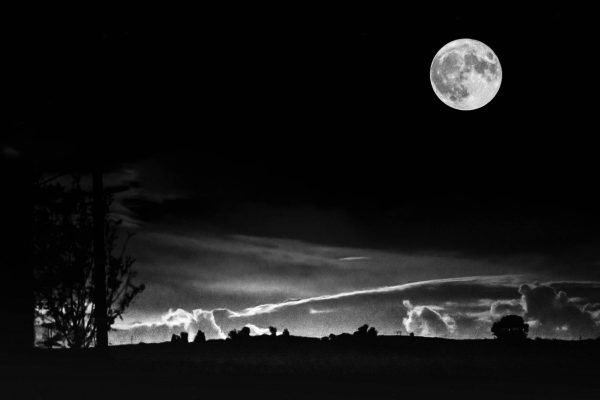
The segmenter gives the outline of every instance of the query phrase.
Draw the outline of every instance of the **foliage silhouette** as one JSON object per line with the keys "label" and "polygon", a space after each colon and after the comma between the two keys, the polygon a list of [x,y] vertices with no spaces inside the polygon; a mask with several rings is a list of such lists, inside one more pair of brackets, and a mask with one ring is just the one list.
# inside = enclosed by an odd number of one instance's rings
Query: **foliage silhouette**
{"label": "foliage silhouette", "polygon": [[181,332],[180,335],[180,341],[182,344],[186,344],[189,343],[188,333],[186,332]]}
{"label": "foliage silhouette", "polygon": [[229,332],[228,334],[228,338],[232,340],[241,340],[248,339],[250,336],[250,328],[246,326],[245,326],[239,330],[234,329]]}
{"label": "foliage silhouette", "polygon": [[378,333],[378,331],[373,327],[369,327],[368,323],[363,325],[361,326],[352,334],[355,338],[364,339],[371,339],[377,337]]}
{"label": "foliage silhouette", "polygon": [[[34,205],[33,216],[33,264],[36,323],[45,327],[42,340],[47,345],[63,345],[73,348],[85,348],[93,345],[97,328],[94,317],[93,248],[93,218],[89,194],[82,189],[78,178],[74,177],[69,189],[57,183],[36,187],[38,202]],[[144,289],[144,285],[137,285],[132,281],[136,273],[131,269],[135,259],[126,254],[127,244],[132,235],[128,235],[123,241],[117,233],[122,222],[107,215],[105,219],[106,275],[107,324],[109,328],[130,304],[134,297]],[[112,199],[107,199],[106,208],[110,206]]]}
{"label": "foliage silhouette", "polygon": [[497,339],[506,341],[523,340],[527,338],[529,327],[521,316],[515,315],[508,315],[501,318],[501,320],[495,322],[492,326],[491,331]]}
{"label": "foliage silhouette", "polygon": [[193,344],[200,344],[206,342],[206,338],[204,332],[203,332],[200,330],[198,330],[198,331],[195,337],[194,336]]}
{"label": "foliage silhouette", "polygon": [[269,329],[270,335],[273,337],[275,337],[277,333],[277,328],[272,326],[270,326]]}
{"label": "foliage silhouette", "polygon": [[290,335],[290,334],[287,328],[285,329],[284,329],[282,333],[282,337],[286,338],[291,336]]}

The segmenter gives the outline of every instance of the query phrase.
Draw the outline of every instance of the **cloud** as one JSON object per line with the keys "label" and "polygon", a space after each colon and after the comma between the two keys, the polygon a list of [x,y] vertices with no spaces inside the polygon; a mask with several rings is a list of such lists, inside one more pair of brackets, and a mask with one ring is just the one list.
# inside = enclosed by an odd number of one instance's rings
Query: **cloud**
{"label": "cloud", "polygon": [[527,320],[532,321],[532,335],[538,335],[546,337],[559,337],[572,336],[592,337],[597,336],[600,331],[598,324],[595,320],[589,309],[586,310],[586,306],[580,307],[569,298],[566,292],[562,291],[557,291],[554,287],[542,284],[534,285],[523,284],[518,288],[522,296],[522,302],[526,311],[524,316]]}
{"label": "cloud", "polygon": [[336,311],[332,309],[318,309],[310,308],[309,311],[310,314],[324,314],[334,312]]}
{"label": "cloud", "polygon": [[[236,311],[252,305],[278,303],[287,298],[310,298],[337,292],[346,293],[385,286],[393,282],[416,282],[439,278],[467,277],[479,275],[493,276],[500,272],[504,274],[521,270],[510,263],[497,264],[493,261],[466,259],[450,254],[404,254],[386,250],[327,246],[290,239],[226,234],[202,226],[193,231],[148,229],[131,240],[131,251],[137,259],[135,266],[140,280],[146,284],[147,290],[136,299],[135,310],[155,314],[163,311],[170,305],[190,310],[201,304],[203,308],[225,307]],[[488,293],[494,299],[519,296],[515,287],[495,287],[505,293]],[[449,297],[469,296],[470,292],[457,286]],[[454,290],[447,285],[443,290]],[[437,294],[433,288],[431,295]]]}
{"label": "cloud", "polygon": [[452,317],[455,323],[455,328],[453,333],[453,337],[466,339],[471,338],[481,338],[490,336],[492,321],[484,314],[474,315],[464,314],[453,314]]}
{"label": "cloud", "polygon": [[491,316],[498,319],[506,315],[513,314],[520,315],[524,315],[525,311],[520,301],[518,300],[498,300],[491,304],[490,312]]}
{"label": "cloud", "polygon": [[270,334],[270,332],[268,328],[262,328],[252,324],[246,324],[245,326],[249,328],[251,333],[251,335],[256,336],[264,335],[266,334]]}
{"label": "cloud", "polygon": [[453,333],[455,326],[455,321],[447,315],[443,316],[432,308],[427,306],[413,306],[410,301],[406,300],[402,303],[408,309],[407,317],[403,319],[403,325],[407,332],[414,333],[417,335],[443,337],[449,336],[452,331]]}
{"label": "cloud", "polygon": [[[495,290],[505,282],[514,277],[510,276],[474,276],[472,277],[466,277],[442,279],[409,283],[400,285],[382,287],[371,289],[346,292],[288,301],[279,303],[265,304],[248,308],[234,314],[233,317],[246,317],[275,312],[281,309],[296,306],[313,303],[317,303],[330,302],[346,298],[377,296],[399,293],[426,286],[428,287],[428,292],[431,294],[441,288],[445,288],[452,292],[454,288],[454,284],[466,284],[473,283],[481,289],[488,289]],[[463,295],[468,295],[466,290]],[[515,289],[508,289],[512,292]]]}
{"label": "cloud", "polygon": [[584,311],[592,313],[599,311],[600,311],[600,303],[589,303],[584,306]]}
{"label": "cloud", "polygon": [[[578,305],[563,292],[557,291],[548,285],[522,285],[519,276],[476,276],[425,281],[281,301],[277,303],[265,303],[239,310],[216,308],[212,310],[198,309],[189,312],[182,309],[172,309],[151,324],[131,324],[139,335],[150,335],[153,328],[157,331],[151,341],[168,340],[172,331],[187,330],[192,335],[198,327],[205,332],[208,338],[224,337],[228,331],[248,326],[254,334],[267,333],[264,327],[275,326],[281,331],[286,328],[294,335],[321,337],[331,333],[352,332],[359,326],[366,323],[377,328],[381,334],[395,334],[398,330],[414,332],[419,335],[461,338],[490,337],[491,323],[506,314],[521,314],[532,323],[532,335],[572,338],[594,333],[597,328],[593,320],[600,318],[600,306],[596,303]],[[130,336],[123,334],[121,339],[128,344]]]}
{"label": "cloud", "polygon": [[170,309],[157,321],[151,321],[143,323],[135,323],[128,325],[117,326],[116,329],[110,332],[111,344],[125,344],[133,342],[136,343],[141,341],[148,342],[162,342],[170,340],[172,334],[179,334],[182,332],[188,332],[191,341],[199,330],[203,331],[208,339],[225,338],[225,334],[216,322],[213,311],[198,309],[189,312],[182,309]]}

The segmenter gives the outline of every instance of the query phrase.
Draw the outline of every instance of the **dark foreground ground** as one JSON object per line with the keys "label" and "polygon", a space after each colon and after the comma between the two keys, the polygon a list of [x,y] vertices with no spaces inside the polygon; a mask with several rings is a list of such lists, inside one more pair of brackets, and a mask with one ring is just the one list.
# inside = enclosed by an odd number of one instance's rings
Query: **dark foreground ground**
{"label": "dark foreground ground", "polygon": [[178,346],[167,344],[121,346],[111,347],[107,358],[101,358],[93,351],[37,350],[27,355],[3,356],[1,363],[3,384],[0,397],[7,399],[103,399],[128,398],[237,399],[270,398],[291,399],[354,398],[435,399],[458,398],[487,399],[600,399],[600,341],[528,341],[524,343],[505,345],[494,340],[478,340],[458,341],[438,339],[400,337],[380,337],[369,343],[330,343],[300,338],[274,339],[260,337],[244,343],[210,341],[203,345]]}

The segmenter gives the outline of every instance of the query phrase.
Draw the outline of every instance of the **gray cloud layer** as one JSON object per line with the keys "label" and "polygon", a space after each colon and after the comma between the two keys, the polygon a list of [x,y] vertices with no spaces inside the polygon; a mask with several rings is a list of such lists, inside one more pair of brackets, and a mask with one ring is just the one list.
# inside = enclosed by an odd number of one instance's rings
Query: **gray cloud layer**
{"label": "gray cloud layer", "polygon": [[181,309],[170,310],[157,321],[141,324],[123,325],[114,337],[115,342],[129,342],[132,335],[144,341],[168,340],[170,334],[186,330],[192,335],[200,328],[210,338],[223,338],[229,330],[249,326],[254,334],[262,333],[270,325],[289,329],[294,335],[325,336],[331,333],[349,332],[364,323],[377,327],[382,334],[389,334],[413,332],[418,335],[462,338],[469,337],[490,337],[489,329],[493,321],[508,313],[523,315],[531,325],[531,336],[538,336],[571,338],[595,336],[599,334],[600,311],[595,311],[600,298],[600,292],[588,292],[588,287],[594,287],[597,283],[576,283],[581,292],[595,295],[579,299],[584,305],[578,305],[563,291],[557,291],[549,284],[519,284],[520,278],[513,276],[478,276],[471,277],[435,280],[313,297],[259,305],[236,311],[224,308],[209,310],[196,309],[190,312]]}
{"label": "gray cloud layer", "polygon": [[[254,333],[273,325],[301,335],[320,336],[352,330],[364,323],[375,326],[384,334],[413,331],[417,334],[453,337],[489,337],[489,328],[493,320],[507,314],[524,314],[532,323],[532,335],[563,337],[589,336],[595,334],[600,300],[600,283],[573,280],[569,275],[539,275],[541,261],[534,257],[518,257],[499,259],[469,259],[450,254],[400,253],[375,249],[325,246],[295,240],[187,231],[166,233],[149,231],[139,235],[132,250],[138,257],[139,280],[147,284],[147,289],[136,301],[125,317],[127,321],[143,321],[135,327],[125,323],[122,328],[133,329],[142,340],[167,340],[171,333],[183,329],[202,329],[210,339],[221,337],[229,330],[252,324]],[[164,310],[169,307],[180,313],[177,320],[165,321]],[[530,294],[524,285],[536,279],[553,280],[544,285],[529,285]],[[132,338],[119,331],[119,341]],[[390,282],[413,282],[391,286]]]}

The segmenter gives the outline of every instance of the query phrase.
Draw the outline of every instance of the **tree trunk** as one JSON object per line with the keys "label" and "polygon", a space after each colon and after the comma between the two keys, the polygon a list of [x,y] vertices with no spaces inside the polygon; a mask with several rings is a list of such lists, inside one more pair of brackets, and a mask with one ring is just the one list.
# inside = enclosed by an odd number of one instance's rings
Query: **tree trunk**
{"label": "tree trunk", "polygon": [[96,347],[100,349],[108,348],[107,304],[106,306],[106,273],[105,269],[106,263],[105,238],[105,216],[106,206],[103,191],[102,173],[97,167],[93,173],[93,206],[94,228],[94,268],[93,272],[94,288],[94,316],[96,328]]}

